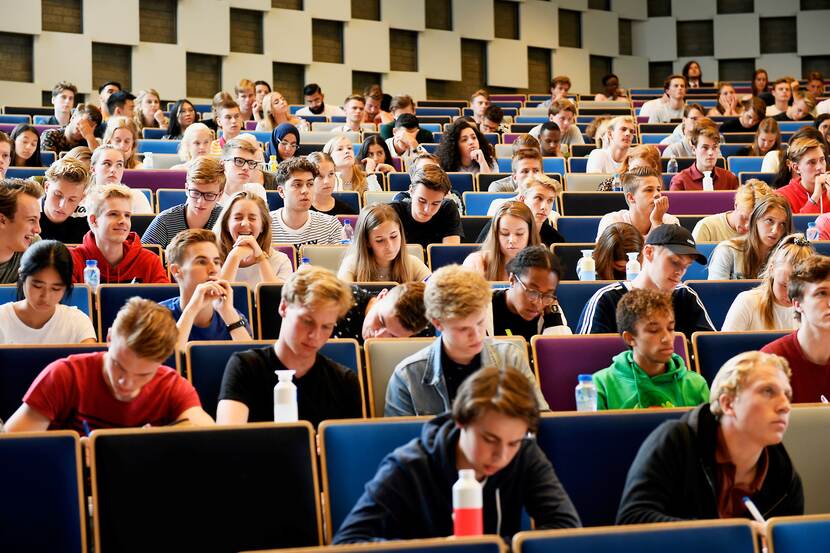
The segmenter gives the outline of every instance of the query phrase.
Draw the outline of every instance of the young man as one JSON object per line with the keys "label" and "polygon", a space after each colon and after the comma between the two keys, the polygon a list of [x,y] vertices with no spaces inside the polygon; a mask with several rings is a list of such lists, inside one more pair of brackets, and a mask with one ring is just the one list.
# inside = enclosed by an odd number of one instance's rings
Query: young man
{"label": "young man", "polygon": [[253,112],[253,108],[256,97],[255,86],[253,82],[248,79],[241,79],[237,84],[234,89],[236,103],[238,104],[241,116],[243,121],[254,120]]}
{"label": "young man", "polygon": [[806,91],[808,92],[816,98],[824,96],[825,87],[823,75],[820,72],[814,71],[807,74]]}
{"label": "young man", "polygon": [[543,411],[549,409],[529,368],[526,352],[510,342],[493,340],[485,336],[492,292],[489,284],[480,274],[456,265],[441,267],[427,282],[424,297],[427,318],[441,334],[431,345],[401,361],[389,381],[386,395],[385,416],[405,416],[436,415],[449,410],[461,384],[476,371],[485,367],[509,367],[520,371],[532,385],[538,404]]}
{"label": "young man", "polygon": [[267,196],[264,186],[255,181],[260,171],[261,163],[259,159],[261,152],[256,144],[241,137],[228,140],[221,149],[221,162],[224,172],[224,178],[225,182],[223,190],[217,200],[217,204],[221,207],[226,203],[231,196],[243,190],[252,192],[258,195],[267,203]]}
{"label": "young man", "polygon": [[63,157],[51,165],[46,171],[44,183],[45,197],[42,203],[42,213],[40,219],[40,238],[57,240],[66,244],[79,244],[89,229],[87,222],[84,217],[73,217],[75,211],[84,198],[91,179],[91,175],[85,164],[72,157]]}
{"label": "young man", "polygon": [[[563,98],[552,103],[548,109],[548,119],[556,124],[560,130],[561,136],[561,144],[569,145],[580,144],[584,144],[584,138],[576,124],[576,107],[574,103],[567,99]],[[538,125],[530,130],[529,134],[538,140],[542,129],[542,125]]]}
{"label": "young man", "polygon": [[98,89],[99,99],[99,105],[98,107],[105,121],[112,115],[108,110],[108,106],[107,103],[110,96],[114,93],[122,90],[121,83],[113,81],[109,81],[102,84]]}
{"label": "young man", "polygon": [[407,242],[420,244],[426,249],[430,243],[460,244],[463,233],[460,216],[455,203],[446,198],[452,188],[447,174],[438,166],[429,164],[416,171],[412,178],[409,190],[409,199],[394,201],[390,204],[399,216]]}
{"label": "young man", "polygon": [[680,225],[679,220],[674,216],[668,213],[669,205],[668,198],[661,195],[662,183],[662,178],[660,173],[652,168],[643,166],[634,168],[620,176],[622,185],[628,209],[607,213],[602,217],[598,226],[597,241],[604,230],[613,223],[622,222],[634,225],[643,236],[647,236],[653,229],[660,225],[667,224]]}
{"label": "young man", "polygon": [[788,295],[794,306],[796,319],[799,323],[799,329],[764,346],[761,351],[779,355],[787,360],[792,371],[792,402],[797,403],[819,403],[825,397],[830,396],[830,321],[827,297],[830,292],[830,257],[815,255],[795,265],[789,278]]}
{"label": "young man", "polygon": [[616,321],[618,330],[629,349],[615,356],[611,366],[592,375],[598,394],[598,409],[643,409],[657,407],[669,408],[699,405],[708,401],[709,390],[705,379],[697,373],[687,369],[682,357],[674,353],[675,328],[675,317],[670,294],[657,290],[635,289],[624,295],[616,307]]}
{"label": "young man", "polygon": [[[511,161],[511,175],[495,181],[491,182],[488,188],[488,192],[516,192],[521,193],[525,188],[524,183],[530,179],[543,174],[543,162],[541,153],[534,149],[519,149],[514,152]],[[502,202],[497,207],[492,205],[488,211],[488,215],[494,215],[498,208]]]}
{"label": "young man", "polygon": [[461,385],[451,412],[425,422],[419,438],[397,449],[383,460],[374,478],[366,484],[364,492],[333,538],[335,544],[375,541],[444,537],[453,535],[452,488],[460,469],[472,469],[482,486],[483,532],[500,535],[507,543],[521,528],[523,510],[533,517],[535,529],[580,527],[579,517],[547,458],[534,439],[526,438],[538,429],[539,411],[532,385],[524,375],[509,367],[501,368],[489,366],[475,373]]}
{"label": "young man", "polygon": [[[96,187],[108,184],[120,184],[123,177],[125,160],[123,151],[111,144],[98,146],[93,152],[90,160],[93,180]],[[129,189],[131,196],[131,208],[133,214],[149,214],[154,212],[145,194],[136,189]],[[82,203],[77,213],[85,215],[87,207]]]}
{"label": "young man", "polygon": [[40,227],[40,199],[43,195],[43,189],[37,182],[19,179],[5,179],[0,184],[0,284],[12,284],[18,282],[18,271],[23,253],[33,242],[39,239]]}
{"label": "young man", "polygon": [[385,123],[394,121],[392,114],[383,110],[381,105],[383,101],[383,95],[382,91],[378,85],[373,85],[364,90],[364,101],[365,105],[364,118],[364,122],[371,123],[378,125]]}
{"label": "young man", "polygon": [[543,157],[561,157],[560,145],[562,140],[562,133],[558,124],[553,121],[548,121],[541,125],[538,137],[538,141],[540,145],[540,150]]}
{"label": "young man", "polygon": [[[416,109],[414,100],[409,95],[393,96],[390,106],[390,110],[396,121],[398,117],[404,114],[416,115]],[[379,125],[379,134],[385,141],[393,136],[394,125],[394,121]],[[419,143],[431,143],[435,141],[432,132],[420,128],[416,137]]]}
{"label": "young man", "polygon": [[[617,524],[631,524],[742,517],[753,518],[740,498],[748,496],[765,518],[804,514],[804,500],[802,483],[781,441],[788,426],[791,404],[790,371],[785,360],[777,356],[756,352],[745,352],[727,361],[715,377],[708,401],[675,420],[664,422],[644,441],[629,470],[617,517]],[[765,524],[753,523],[762,534]]]}
{"label": "young man", "polygon": [[572,86],[571,80],[566,76],[555,76],[550,83],[550,88],[551,98],[546,100],[537,106],[540,108],[549,108],[556,102],[560,100],[567,100],[567,96]]}
{"label": "young man", "polygon": [[222,208],[217,201],[224,191],[226,178],[222,162],[209,157],[199,157],[188,164],[185,188],[187,198],[185,202],[162,211],[152,221],[142,237],[143,244],[156,244],[166,248],[177,234],[187,229],[212,229],[221,214]]}
{"label": "young man", "polygon": [[213,231],[205,229],[187,229],[176,235],[166,249],[166,254],[171,273],[179,286],[180,296],[159,302],[172,312],[178,330],[177,351],[184,352],[189,341],[215,340],[230,340],[239,341],[250,340],[249,323],[233,306],[233,290],[228,282],[217,278],[222,266],[222,262]]}
{"label": "young man", "polygon": [[346,114],[339,106],[329,106],[324,103],[324,95],[319,85],[315,83],[310,83],[304,87],[303,92],[305,107],[299,109],[295,115],[299,117],[315,115],[323,115],[328,117],[335,116],[342,116]]}
{"label": "young man", "polygon": [[662,152],[661,156],[666,158],[677,157],[694,157],[694,147],[691,143],[691,135],[697,121],[705,117],[705,110],[700,104],[694,103],[685,105],[683,112],[683,117],[680,124],[677,125],[671,135],[661,140],[661,144],[669,144]]}
{"label": "young man", "polygon": [[506,127],[503,127],[502,123],[504,119],[504,113],[501,107],[493,105],[489,105],[485,110],[482,117],[482,121],[479,125],[479,128],[482,133],[500,133],[506,131]]}
{"label": "young man", "polygon": [[46,124],[51,125],[66,126],[70,121],[77,94],[77,88],[71,83],[67,81],[60,81],[52,88],[52,97],[51,101],[54,108],[54,114],[47,120]]}
{"label": "young man", "polygon": [[393,136],[385,140],[390,152],[393,157],[398,157],[410,160],[419,150],[419,144],[418,137],[421,131],[418,118],[414,115],[408,114],[401,114],[394,122]]}
{"label": "young man", "polygon": [[69,429],[85,436],[95,429],[153,426],[163,426],[184,421],[200,426],[214,424],[211,418],[202,408],[194,387],[174,369],[161,365],[174,351],[176,331],[174,320],[167,309],[150,300],[133,297],[120,310],[108,335],[108,351],[73,355],[49,364],[33,382],[23,399],[23,403],[6,424],[6,432],[25,432]]}
{"label": "young man", "polygon": [[284,206],[270,213],[272,224],[272,243],[291,243],[298,247],[308,244],[338,244],[345,239],[345,231],[337,218],[317,211],[310,210],[314,180],[319,174],[317,167],[304,157],[294,157],[283,161],[279,164],[276,174],[277,189],[284,202]]}
{"label": "young man", "polygon": [[773,117],[786,111],[792,98],[792,89],[791,84],[792,78],[788,77],[777,79],[773,84],[772,95],[775,104],[766,106],[766,117]]}
{"label": "young man", "polygon": [[83,273],[87,260],[92,259],[97,261],[101,283],[169,283],[169,279],[158,255],[144,249],[137,234],[131,231],[131,190],[122,184],[108,184],[91,189],[86,202],[88,212],[87,217],[90,230],[84,237],[81,245],[71,250],[74,264],[73,271],[73,282],[84,283]]}
{"label": "young man", "polygon": [[470,105],[473,113],[472,116],[476,125],[482,125],[485,110],[490,106],[490,97],[488,91],[484,89],[479,89],[471,95]]}
{"label": "young man", "polygon": [[670,189],[674,191],[717,190],[736,190],[739,185],[737,176],[729,171],[716,165],[720,152],[720,147],[721,136],[716,123],[707,118],[702,118],[696,122],[690,136],[690,141],[694,149],[695,163],[675,175],[672,179]]}
{"label": "young man", "polygon": [[[561,190],[560,183],[545,175],[538,175],[525,180],[522,186],[522,191],[517,191],[517,195],[512,198],[494,200],[493,204],[500,206],[509,201],[519,201],[528,206],[533,214],[543,243],[549,246],[555,243],[561,243],[567,241],[552,224],[558,219],[558,215],[553,208],[555,201]],[[483,243],[490,231],[492,219],[484,225],[475,243]],[[498,208],[492,211],[494,215]]]}
{"label": "young man", "polygon": [[365,339],[390,337],[404,338],[419,334],[428,326],[423,299],[425,286],[423,282],[410,282],[388,289],[384,289],[375,295],[357,285],[351,287],[354,304],[340,320],[335,328],[332,337],[337,338],[354,338],[362,345]]}
{"label": "young man", "polygon": [[359,95],[350,95],[344,101],[343,108],[346,115],[346,123],[342,126],[331,129],[331,133],[339,133],[360,132],[364,118],[365,102],[364,97]]}
{"label": "young man", "polygon": [[721,125],[719,129],[721,133],[750,132],[756,132],[761,121],[765,118],[766,104],[757,95],[742,101],[743,111],[737,119],[732,119],[728,120]]}
{"label": "young man", "polygon": [[95,135],[96,127],[101,124],[102,120],[101,112],[94,106],[90,104],[80,104],[74,111],[69,123],[64,127],[44,131],[41,136],[41,151],[53,151],[57,155],[62,152],[66,152],[78,146],[86,146],[93,150],[98,147],[98,140]]}
{"label": "young man", "polygon": [[131,119],[133,118],[135,106],[134,104],[135,96],[129,92],[123,91],[112,92],[106,102],[108,112],[110,117],[122,116]]}
{"label": "young man", "polygon": [[221,155],[223,148],[227,142],[238,137],[242,131],[243,125],[242,115],[239,106],[235,101],[228,99],[223,99],[216,107],[216,124],[222,135],[211,143],[211,147],[210,154],[216,156]]}
{"label": "young man", "polygon": [[616,318],[617,303],[629,292],[634,289],[658,290],[672,295],[676,331],[681,332],[689,339],[695,331],[715,331],[714,327],[702,302],[696,292],[681,282],[686,269],[695,261],[705,265],[707,260],[696,248],[696,244],[688,230],[677,224],[666,224],[655,227],[648,236],[642,252],[642,270],[632,282],[616,282],[599,289],[583,308],[577,328],[579,334],[618,333]]}
{"label": "young man", "polygon": [[351,307],[352,298],[348,286],[336,278],[334,274],[322,268],[309,266],[292,273],[283,286],[279,312],[282,322],[278,339],[273,346],[248,350],[233,354],[227,364],[222,382],[217,409],[217,423],[222,424],[274,421],[273,389],[279,380],[274,370],[295,370],[293,381],[297,388],[298,419],[309,421],[316,427],[324,420],[363,417],[363,410],[359,381],[355,372],[320,354],[320,350],[330,337],[337,322]]}
{"label": "young man", "polygon": [[675,74],[668,77],[664,82],[664,92],[667,97],[667,102],[659,104],[649,115],[648,123],[667,123],[677,119],[682,119],[685,103],[687,84],[686,80],[684,76]]}
{"label": "young man", "polygon": [[816,106],[816,101],[814,96],[809,93],[805,92],[794,96],[792,103],[782,112],[772,118],[778,121],[811,121],[814,119],[812,112]]}

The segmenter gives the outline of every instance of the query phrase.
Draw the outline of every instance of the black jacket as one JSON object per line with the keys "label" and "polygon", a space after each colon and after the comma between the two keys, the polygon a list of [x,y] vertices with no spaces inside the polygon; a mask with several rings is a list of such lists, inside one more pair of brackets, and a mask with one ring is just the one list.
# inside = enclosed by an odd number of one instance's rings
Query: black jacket
{"label": "black jacket", "polygon": [[[449,415],[445,414],[425,423],[420,437],[396,449],[383,460],[375,476],[367,485],[363,494],[334,537],[333,544],[400,539],[410,539],[448,536],[453,534],[452,509],[452,487],[458,477],[456,466],[456,449],[460,432]],[[485,481],[483,492],[484,533],[499,534],[508,539],[520,530],[522,507],[533,517],[537,529],[579,527],[580,521],[574,507],[555,474],[552,465],[533,439],[526,439],[509,465]],[[497,501],[500,505],[501,522],[499,527]]]}
{"label": "black jacket", "polygon": [[[630,468],[617,517],[617,524],[630,524],[695,519],[718,519],[716,467],[715,456],[718,422],[706,403],[697,407],[678,420],[664,422],[645,440]],[[779,444],[767,448],[769,461],[767,474],[761,489],[751,497],[765,519],[775,516],[802,515],[804,508],[802,483],[783,445]]]}

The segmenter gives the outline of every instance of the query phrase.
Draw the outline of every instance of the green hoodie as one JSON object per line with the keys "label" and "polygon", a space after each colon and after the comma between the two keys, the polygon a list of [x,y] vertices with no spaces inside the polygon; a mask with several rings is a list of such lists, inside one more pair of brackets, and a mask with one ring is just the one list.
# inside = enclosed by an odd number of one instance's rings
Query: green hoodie
{"label": "green hoodie", "polygon": [[666,372],[651,378],[635,363],[632,350],[627,350],[615,356],[613,365],[594,374],[593,378],[598,394],[598,409],[630,409],[639,408],[696,406],[708,401],[709,397],[708,385],[703,377],[694,372],[688,371],[681,357],[674,353],[666,365]]}

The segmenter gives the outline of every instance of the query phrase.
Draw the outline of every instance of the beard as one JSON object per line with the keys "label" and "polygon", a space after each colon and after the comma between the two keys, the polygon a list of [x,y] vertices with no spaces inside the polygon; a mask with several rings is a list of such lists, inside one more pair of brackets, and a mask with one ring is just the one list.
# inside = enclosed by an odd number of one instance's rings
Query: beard
{"label": "beard", "polygon": [[309,110],[312,114],[319,115],[323,113],[325,109],[325,105],[326,104],[322,103],[317,107],[309,107]]}

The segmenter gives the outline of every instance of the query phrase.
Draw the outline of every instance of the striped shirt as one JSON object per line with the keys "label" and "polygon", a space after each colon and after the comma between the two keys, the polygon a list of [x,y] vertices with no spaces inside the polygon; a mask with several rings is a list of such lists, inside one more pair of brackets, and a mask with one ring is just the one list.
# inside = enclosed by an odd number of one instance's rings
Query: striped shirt
{"label": "striped shirt", "polygon": [[[157,244],[165,248],[178,233],[189,229],[185,216],[186,204],[179,204],[165,210],[158,214],[151,222],[140,240],[144,244]],[[212,229],[221,214],[222,206],[216,205],[212,210],[205,229]]]}
{"label": "striped shirt", "polygon": [[286,226],[282,216],[283,208],[271,212],[272,230],[272,243],[291,243],[297,247],[310,244],[340,244],[345,237],[344,229],[339,220],[335,217],[315,211],[308,211],[309,217],[305,224],[298,229],[292,229]]}

